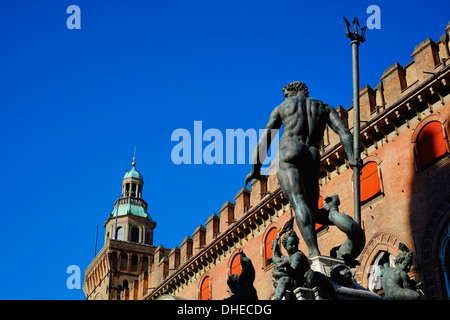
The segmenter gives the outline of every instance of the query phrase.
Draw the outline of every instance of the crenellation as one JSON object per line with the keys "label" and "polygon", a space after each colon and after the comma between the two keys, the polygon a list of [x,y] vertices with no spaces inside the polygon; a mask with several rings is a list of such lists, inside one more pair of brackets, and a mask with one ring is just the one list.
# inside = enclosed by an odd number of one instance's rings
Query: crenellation
{"label": "crenellation", "polygon": [[375,90],[376,108],[376,114],[378,115],[384,111],[385,109],[386,104],[384,98],[383,87],[383,83],[381,80],[376,86],[374,90]]}
{"label": "crenellation", "polygon": [[395,63],[385,70],[381,78],[383,85],[383,94],[386,107],[390,107],[392,105],[398,100],[402,97],[402,91],[407,87],[405,69],[396,61]]}
{"label": "crenellation", "polygon": [[349,126],[348,121],[348,111],[344,109],[341,105],[340,105],[336,107],[336,111],[340,117],[344,122],[347,127]]}
{"label": "crenellation", "polygon": [[361,121],[369,121],[375,114],[376,116],[376,99],[375,92],[368,84],[361,89],[359,93],[360,99],[360,117]]}
{"label": "crenellation", "polygon": [[250,202],[249,206],[252,206],[259,203],[261,199],[265,197],[267,193],[267,176],[263,175],[262,175],[260,180],[253,180],[250,185]]}
{"label": "crenellation", "polygon": [[235,213],[234,215],[235,208],[235,204],[231,203],[231,201],[227,201],[222,207],[219,211],[220,223],[219,229],[221,233],[226,231],[233,222],[235,222]]}
{"label": "crenellation", "polygon": [[155,263],[157,263],[163,259],[167,254],[168,249],[163,247],[161,244],[160,246],[158,246],[153,254]]}
{"label": "crenellation", "polygon": [[184,264],[185,263],[189,260],[193,253],[192,248],[193,250],[193,241],[191,237],[191,236],[188,235],[182,242],[180,246],[180,264]]}
{"label": "crenellation", "polygon": [[417,75],[419,82],[423,82],[432,76],[435,71],[435,68],[440,64],[440,60],[438,51],[438,47],[434,41],[428,38],[416,46],[411,56],[413,57]]}
{"label": "crenellation", "polygon": [[208,219],[206,223],[205,222],[206,228],[206,237],[205,241],[207,245],[212,242],[215,238],[216,239],[220,231],[220,217],[216,215],[218,214],[213,213]]}
{"label": "crenellation", "polygon": [[240,189],[234,199],[235,201],[234,215],[236,221],[240,220],[245,214],[248,210],[250,206],[250,192],[246,187],[242,187],[244,188]]}
{"label": "crenellation", "polygon": [[170,252],[168,256],[169,262],[169,275],[175,272],[178,268],[180,264],[180,250],[176,245]]}
{"label": "crenellation", "polygon": [[195,255],[199,252],[205,247],[206,243],[206,229],[203,225],[199,225],[195,230],[192,236],[193,242],[193,255]]}
{"label": "crenellation", "polygon": [[277,164],[276,160],[274,161],[272,161],[268,168],[267,187],[267,191],[268,193],[272,193],[278,189],[279,185],[278,178],[276,174],[277,170]]}
{"label": "crenellation", "polygon": [[157,268],[155,268],[157,271],[156,278],[156,283],[160,283],[164,280],[166,279],[166,278],[169,274],[169,260],[167,256],[164,256],[159,262],[157,265]]}
{"label": "crenellation", "polygon": [[419,80],[417,74],[416,65],[414,61],[414,59],[404,66],[405,74],[406,88],[410,88],[417,84]]}

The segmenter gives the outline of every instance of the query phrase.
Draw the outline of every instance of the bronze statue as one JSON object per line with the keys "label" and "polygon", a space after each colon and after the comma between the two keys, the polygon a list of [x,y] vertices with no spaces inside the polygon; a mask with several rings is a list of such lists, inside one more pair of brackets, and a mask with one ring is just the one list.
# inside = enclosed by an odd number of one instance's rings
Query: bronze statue
{"label": "bronze statue", "polygon": [[398,254],[395,260],[395,266],[393,269],[387,265],[381,268],[382,284],[386,299],[401,300],[414,300],[419,299],[422,291],[421,290],[422,283],[410,279],[407,273],[410,271],[413,263],[413,252],[403,251]]}
{"label": "bronze statue", "polygon": [[282,236],[282,243],[289,256],[282,256],[278,242],[281,235],[278,234],[272,245],[272,260],[275,266],[273,272],[275,291],[274,300],[280,300],[284,297],[286,298],[287,289],[292,292],[298,287],[307,287],[311,289],[318,287],[319,293],[325,297],[336,298],[334,288],[330,281],[322,273],[313,271],[310,267],[309,261],[302,251],[298,249],[299,239],[294,230],[289,230]]}
{"label": "bronze statue", "polygon": [[253,265],[251,261],[244,253],[242,249],[239,249],[241,267],[241,271],[240,275],[236,274],[231,274],[228,278],[227,283],[233,295],[223,300],[258,300],[257,292],[253,285],[255,278],[255,271]]}
{"label": "bronze statue", "polygon": [[287,85],[283,89],[285,101],[274,109],[271,114],[269,120],[254,152],[252,169],[245,179],[245,186],[253,179],[259,179],[261,167],[274,136],[273,129],[279,129],[283,124],[284,132],[279,143],[279,165],[277,174],[281,189],[290,202],[295,212],[295,219],[304,240],[308,247],[310,257],[320,256],[315,229],[316,215],[318,210],[320,161],[319,146],[321,142],[327,125],[339,135],[341,143],[345,151],[350,166],[355,170],[360,166],[360,160],[356,163],[353,151],[353,138],[344,122],[333,108],[320,100],[310,98],[307,86],[303,82],[296,81]]}

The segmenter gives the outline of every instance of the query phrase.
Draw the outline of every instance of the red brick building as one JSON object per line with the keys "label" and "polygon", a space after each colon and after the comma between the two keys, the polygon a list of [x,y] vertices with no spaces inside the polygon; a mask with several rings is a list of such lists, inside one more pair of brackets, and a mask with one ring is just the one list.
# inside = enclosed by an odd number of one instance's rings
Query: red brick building
{"label": "red brick building", "polygon": [[[360,265],[355,268],[355,280],[361,285],[374,291],[379,291],[375,266],[389,261],[389,257],[399,254],[399,242],[404,244],[414,253],[415,261],[409,277],[424,282],[424,299],[448,299],[450,295],[450,161],[449,127],[450,111],[450,71],[449,24],[437,43],[428,38],[414,48],[411,61],[405,66],[395,63],[384,71],[378,84],[373,89],[369,84],[360,90],[362,160],[364,164],[361,176],[361,219],[366,238],[366,246],[358,258]],[[229,273],[239,273],[238,249],[242,248],[253,263],[256,271],[256,288],[260,299],[270,299],[273,291],[270,243],[290,217],[291,207],[282,194],[274,170],[269,170],[269,174],[260,181],[253,181],[249,190],[242,188],[232,201],[226,201],[217,214],[213,214],[176,248],[154,247],[143,232],[153,235],[154,222],[148,217],[136,217],[125,213],[121,218],[130,220],[139,227],[133,241],[130,235],[122,240],[106,239],[105,245],[86,271],[84,289],[88,299],[100,298],[113,299],[157,299],[166,294],[187,299],[209,299],[220,300],[229,296],[226,280]],[[338,193],[341,201],[340,211],[353,216],[352,174],[337,136],[327,128],[321,150],[322,170],[320,180],[322,197]],[[323,255],[328,255],[333,247],[345,241],[345,235],[334,227],[317,227],[319,247]],[[336,109],[352,131],[353,115],[352,106],[346,110],[340,106]],[[300,250],[308,251],[301,239]],[[136,179],[137,191],[143,188]]]}

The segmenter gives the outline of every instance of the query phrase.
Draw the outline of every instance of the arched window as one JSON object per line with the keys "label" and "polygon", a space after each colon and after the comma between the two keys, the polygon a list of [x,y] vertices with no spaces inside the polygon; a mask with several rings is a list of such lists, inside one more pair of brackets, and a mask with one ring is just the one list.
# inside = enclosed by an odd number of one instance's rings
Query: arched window
{"label": "arched window", "polygon": [[126,270],[128,266],[128,254],[124,253],[122,253],[121,256],[121,260],[120,269],[122,270]]}
{"label": "arched window", "polygon": [[135,193],[136,187],[134,183],[132,183],[131,186],[130,195],[131,197],[135,197],[136,196]]}
{"label": "arched window", "polygon": [[138,256],[134,254],[133,254],[131,258],[131,271],[134,272],[138,271]]}
{"label": "arched window", "polygon": [[137,227],[132,227],[131,230],[131,237],[130,241],[133,242],[139,242],[139,228]]}
{"label": "arched window", "polygon": [[273,228],[267,233],[265,241],[265,264],[266,266],[272,263],[272,241],[275,240],[276,237],[278,233],[278,229],[277,228]]}
{"label": "arched window", "polygon": [[147,256],[143,256],[142,261],[142,270],[143,272],[147,272],[148,267],[149,263],[149,260]]}
{"label": "arched window", "polygon": [[116,234],[116,239],[119,240],[123,240],[124,235],[124,231],[123,227],[119,227],[121,226],[117,227]]}
{"label": "arched window", "polygon": [[151,235],[150,231],[147,231],[146,233],[145,240],[145,244],[151,245],[152,244],[151,241]]}
{"label": "arched window", "polygon": [[210,289],[210,277],[208,276],[203,279],[200,289],[200,300],[210,300],[211,296]]}
{"label": "arched window", "polygon": [[362,169],[360,179],[360,190],[361,204],[365,203],[381,193],[381,186],[380,179],[378,173],[378,165],[375,161],[370,161],[365,164]]}
{"label": "arched window", "polygon": [[240,274],[241,272],[240,255],[238,254],[236,254],[233,259],[232,261],[230,270],[230,274]]}
{"label": "arched window", "polygon": [[444,134],[443,129],[442,123],[438,121],[431,121],[422,128],[417,138],[417,149],[419,160],[420,165],[424,167],[434,162],[439,159],[447,153],[447,145]]}

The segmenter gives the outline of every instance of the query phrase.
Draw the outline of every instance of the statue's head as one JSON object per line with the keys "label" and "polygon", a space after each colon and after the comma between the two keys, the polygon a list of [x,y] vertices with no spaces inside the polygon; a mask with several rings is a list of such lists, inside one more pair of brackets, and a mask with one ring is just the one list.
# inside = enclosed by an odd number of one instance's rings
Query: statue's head
{"label": "statue's head", "polygon": [[290,230],[284,234],[281,241],[284,247],[289,254],[292,254],[298,251],[299,238],[293,230]]}
{"label": "statue's head", "polygon": [[395,266],[401,268],[407,272],[411,269],[413,262],[413,254],[414,253],[410,252],[403,251],[399,253],[395,259]]}
{"label": "statue's head", "polygon": [[230,289],[233,294],[238,294],[239,292],[239,279],[240,275],[236,274],[230,274],[228,278],[227,283]]}
{"label": "statue's head", "polygon": [[352,283],[352,274],[350,269],[347,265],[338,264],[336,265],[331,267],[330,270],[330,277],[337,283],[341,285],[348,286]]}
{"label": "statue's head", "polygon": [[298,81],[293,81],[295,82],[290,83],[283,87],[282,91],[283,91],[285,99],[296,96],[301,92],[306,96],[308,97],[309,95],[308,87],[302,82]]}

